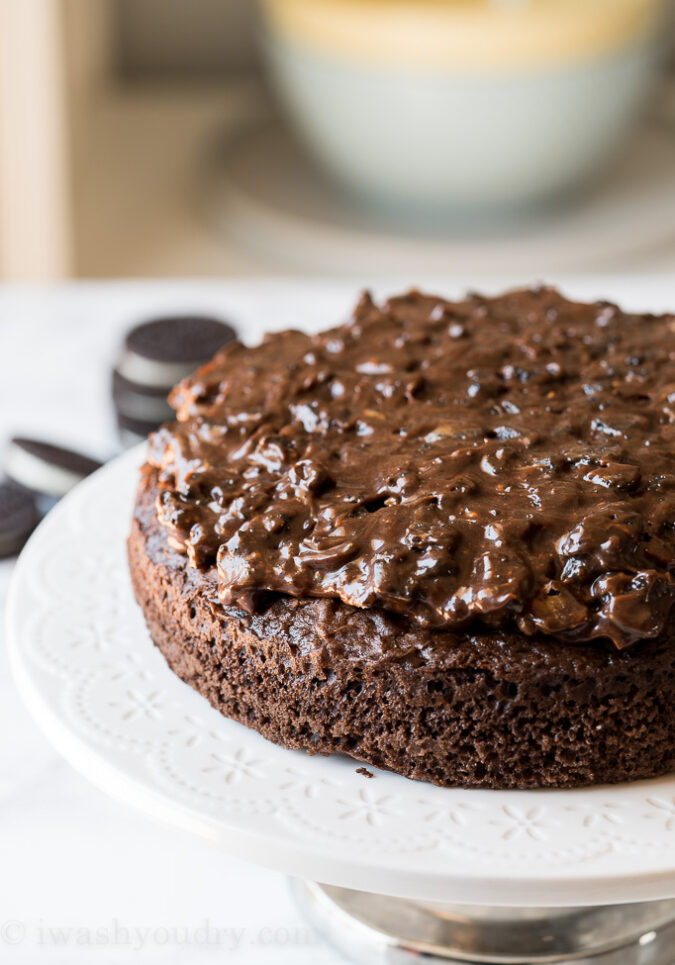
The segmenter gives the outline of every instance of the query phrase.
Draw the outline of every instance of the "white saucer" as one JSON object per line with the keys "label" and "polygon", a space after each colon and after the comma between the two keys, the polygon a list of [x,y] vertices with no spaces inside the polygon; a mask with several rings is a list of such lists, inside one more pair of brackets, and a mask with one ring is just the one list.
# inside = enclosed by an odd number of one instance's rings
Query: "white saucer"
{"label": "white saucer", "polygon": [[8,636],[15,678],[27,704],[51,741],[77,769],[106,791],[163,822],[203,836],[236,855],[308,879],[385,894],[439,901],[541,906],[636,901],[675,896],[675,776],[638,784],[573,791],[506,792],[442,789],[378,771],[371,780],[356,772],[357,763],[347,758],[313,758],[274,746],[253,732],[223,718],[170,672],[152,645],[131,592],[124,550],[138,468],[143,456],[142,446],[114,461],[81,484],[50,513],[29,542],[18,563],[8,604]]}
{"label": "white saucer", "polygon": [[300,150],[283,126],[268,116],[224,138],[211,166],[205,215],[227,240],[259,257],[273,269],[336,275],[406,273],[410,278],[425,273],[524,273],[529,276],[560,272],[617,270],[622,264],[635,263],[675,240],[675,137],[666,124],[655,118],[636,133],[626,153],[586,191],[551,208],[503,220],[501,224],[477,225],[437,212],[416,228],[404,217],[385,214],[342,192]]}

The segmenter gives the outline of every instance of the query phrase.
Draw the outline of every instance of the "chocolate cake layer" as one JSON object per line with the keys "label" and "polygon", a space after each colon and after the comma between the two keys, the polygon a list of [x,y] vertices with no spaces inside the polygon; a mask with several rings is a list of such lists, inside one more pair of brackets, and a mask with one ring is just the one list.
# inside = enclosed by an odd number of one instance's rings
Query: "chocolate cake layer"
{"label": "chocolate cake layer", "polygon": [[314,336],[292,331],[273,335],[252,349],[233,342],[172,394],[179,420],[155,435],[149,461],[159,469],[159,515],[172,546],[187,555],[190,567],[216,571],[220,601],[256,612],[270,593],[339,600],[354,607],[386,609],[422,627],[479,632],[494,628],[574,642],[609,638],[620,649],[667,632],[675,591],[675,321],[673,316],[629,315],[609,303],[578,304],[550,289],[540,288],[488,298],[475,295],[455,303],[413,292],[378,306],[364,296],[349,324]]}
{"label": "chocolate cake layer", "polygon": [[175,672],[225,714],[285,746],[315,753],[345,752],[361,761],[443,785],[496,788],[567,787],[653,777],[675,768],[675,320],[672,316],[630,315],[605,302],[589,305],[570,302],[551,289],[540,288],[489,298],[474,295],[455,303],[414,292],[377,306],[365,295],[348,324],[314,336],[290,331],[267,337],[258,348],[231,344],[171,394],[179,419],[153,434],[128,547],[134,588],[152,637]]}
{"label": "chocolate cake layer", "polygon": [[498,630],[474,634],[419,627],[387,611],[355,608],[333,599],[296,599],[279,595],[255,615],[219,601],[216,571],[187,567],[185,557],[170,546],[156,512],[157,472],[145,467],[128,546],[133,585],[153,639],[177,675],[203,695],[216,709],[284,746],[313,753],[343,752],[363,762],[442,785],[493,788],[566,787],[653,777],[675,768],[675,642],[670,634],[620,651],[610,644],[563,644],[537,633],[530,637]]}

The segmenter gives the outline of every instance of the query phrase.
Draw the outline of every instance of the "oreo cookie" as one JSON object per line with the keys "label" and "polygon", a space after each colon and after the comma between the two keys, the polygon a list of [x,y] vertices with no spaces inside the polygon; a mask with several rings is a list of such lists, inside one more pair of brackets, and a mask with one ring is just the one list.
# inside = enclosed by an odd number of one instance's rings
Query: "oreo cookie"
{"label": "oreo cookie", "polygon": [[40,519],[40,515],[33,495],[27,490],[9,481],[0,481],[0,557],[7,557],[16,555],[21,549]]}
{"label": "oreo cookie", "polygon": [[157,429],[160,423],[149,421],[130,418],[117,413],[117,420],[118,434],[122,447],[128,448],[147,440],[148,436]]}
{"label": "oreo cookie", "polygon": [[147,386],[127,380],[116,368],[112,377],[112,396],[116,411],[119,417],[151,423],[155,426],[172,417],[173,411],[167,401],[168,388]]}
{"label": "oreo cookie", "polygon": [[101,466],[100,462],[78,452],[43,441],[20,437],[11,438],[5,454],[5,470],[10,479],[32,492],[57,499],[63,496],[79,482]]}
{"label": "oreo cookie", "polygon": [[155,319],[136,326],[127,334],[117,368],[119,375],[130,383],[149,388],[168,389],[195,370],[201,364],[207,361],[226,343],[236,338],[236,333],[230,325],[215,318],[204,316],[176,316]]}

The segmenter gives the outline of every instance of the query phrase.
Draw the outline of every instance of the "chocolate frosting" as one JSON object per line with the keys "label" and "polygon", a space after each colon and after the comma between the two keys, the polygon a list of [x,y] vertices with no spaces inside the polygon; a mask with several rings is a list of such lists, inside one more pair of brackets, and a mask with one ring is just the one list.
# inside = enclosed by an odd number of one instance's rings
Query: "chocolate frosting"
{"label": "chocolate frosting", "polygon": [[455,303],[414,291],[378,306],[365,294],[348,324],[315,336],[290,330],[269,336],[256,348],[232,343],[171,394],[178,420],[153,435],[148,461],[159,470],[158,514],[172,544],[200,569],[216,566],[220,600],[255,612],[271,594],[339,599],[352,606],[387,610],[421,626],[453,629],[496,627],[576,641],[609,638],[619,649],[662,633],[675,598],[675,316],[627,315],[611,303],[577,304],[546,287],[489,298],[473,295]]}

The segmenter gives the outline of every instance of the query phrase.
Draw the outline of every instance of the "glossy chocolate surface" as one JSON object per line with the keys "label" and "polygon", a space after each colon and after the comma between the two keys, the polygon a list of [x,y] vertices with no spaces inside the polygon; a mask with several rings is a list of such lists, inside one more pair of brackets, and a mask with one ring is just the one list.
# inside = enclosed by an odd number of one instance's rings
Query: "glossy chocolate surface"
{"label": "glossy chocolate surface", "polygon": [[675,597],[675,317],[626,314],[610,303],[577,304],[543,287],[490,298],[475,295],[456,303],[414,292],[377,306],[365,295],[348,324],[315,336],[292,331],[271,335],[255,349],[232,343],[171,395],[179,419],[154,435],[148,460],[160,470],[158,512],[171,541],[197,568],[217,567],[220,599],[254,611],[273,594],[335,598],[353,606],[386,610],[420,626],[458,630],[495,627],[577,641],[608,638],[620,649],[665,629]]}

